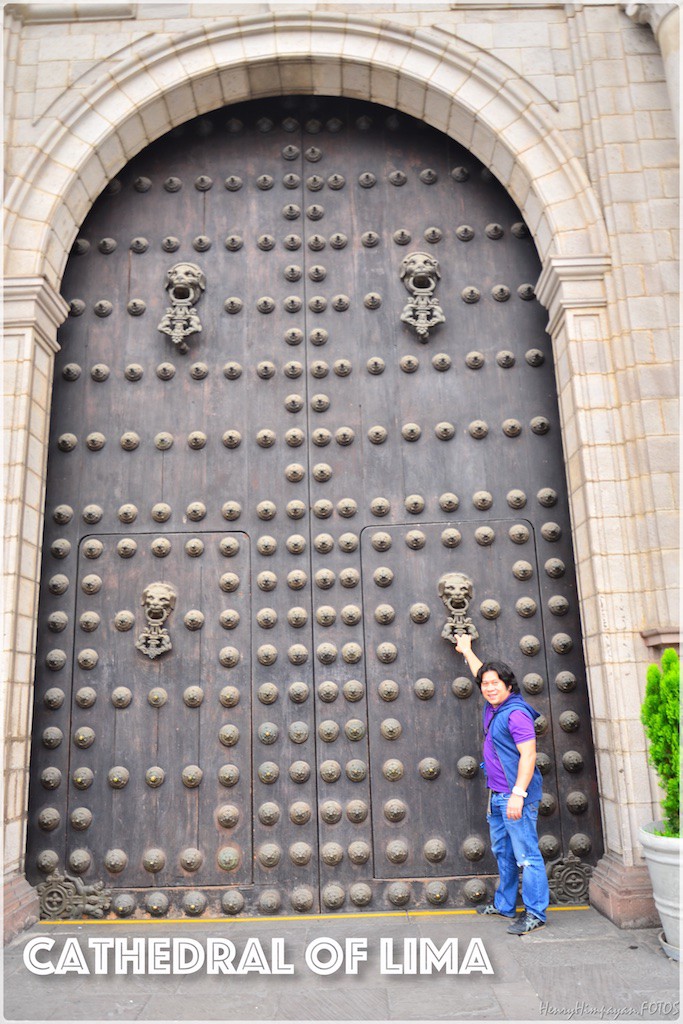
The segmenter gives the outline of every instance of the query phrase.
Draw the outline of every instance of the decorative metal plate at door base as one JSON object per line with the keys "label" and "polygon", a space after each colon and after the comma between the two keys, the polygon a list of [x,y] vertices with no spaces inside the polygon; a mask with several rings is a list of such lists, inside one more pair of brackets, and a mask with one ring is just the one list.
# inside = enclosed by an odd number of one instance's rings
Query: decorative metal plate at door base
{"label": "decorative metal plate at door base", "polygon": [[106,889],[102,881],[86,885],[80,878],[67,876],[55,870],[37,888],[40,904],[40,920],[51,920],[88,917],[99,919],[105,918],[111,906],[112,894],[110,889]]}

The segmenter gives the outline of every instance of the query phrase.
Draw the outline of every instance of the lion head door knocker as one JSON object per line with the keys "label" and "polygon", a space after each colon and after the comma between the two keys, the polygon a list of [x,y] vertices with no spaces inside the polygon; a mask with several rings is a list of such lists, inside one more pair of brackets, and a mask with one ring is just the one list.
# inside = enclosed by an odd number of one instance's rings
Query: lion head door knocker
{"label": "lion head door knocker", "polygon": [[199,300],[206,287],[206,277],[203,271],[195,264],[187,262],[178,262],[167,271],[165,286],[172,304],[167,310],[158,326],[159,331],[170,336],[179,353],[188,352],[188,345],[185,339],[191,335],[202,331],[202,326],[194,306]]}
{"label": "lion head door knocker", "polygon": [[147,586],[142,593],[141,604],[144,609],[147,624],[140,634],[135,645],[140,652],[151,659],[155,658],[171,650],[172,644],[170,636],[164,625],[175,606],[177,595],[174,589],[166,583],[156,582]]}
{"label": "lion head door knocker", "polygon": [[430,330],[445,321],[445,316],[434,293],[440,274],[438,261],[430,254],[422,252],[410,252],[401,262],[400,277],[412,297],[402,311],[401,321],[414,328],[420,340],[424,343],[428,342]]}
{"label": "lion head door knocker", "polygon": [[470,602],[473,596],[473,583],[467,576],[459,572],[450,572],[441,576],[438,582],[438,592],[450,616],[444,625],[441,636],[455,645],[458,637],[464,634],[469,634],[473,640],[478,639],[479,634],[472,620],[467,614]]}

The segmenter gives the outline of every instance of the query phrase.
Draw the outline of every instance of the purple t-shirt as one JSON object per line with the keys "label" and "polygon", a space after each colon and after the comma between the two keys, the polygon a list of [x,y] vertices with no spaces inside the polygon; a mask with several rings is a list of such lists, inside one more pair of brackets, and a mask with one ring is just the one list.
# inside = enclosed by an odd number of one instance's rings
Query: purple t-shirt
{"label": "purple t-shirt", "polygon": [[[484,713],[483,725],[486,732],[483,747],[484,762],[488,788],[496,792],[508,793],[511,789],[511,785],[507,780],[500,760],[495,750],[489,726],[493,715],[493,708],[488,704]],[[535,738],[535,730],[534,725],[529,715],[521,709],[515,709],[509,714],[508,725],[511,736],[516,744]]]}

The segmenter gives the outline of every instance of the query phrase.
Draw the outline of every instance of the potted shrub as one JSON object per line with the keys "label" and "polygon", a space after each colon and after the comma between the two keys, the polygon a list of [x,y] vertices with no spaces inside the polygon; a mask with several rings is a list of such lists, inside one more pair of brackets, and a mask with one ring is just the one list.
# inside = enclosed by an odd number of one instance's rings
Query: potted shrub
{"label": "potted shrub", "polygon": [[654,900],[662,922],[664,936],[659,938],[663,948],[670,957],[680,960],[680,872],[681,852],[679,786],[680,776],[680,712],[679,701],[680,679],[680,661],[675,649],[666,649],[662,657],[662,668],[652,664],[648,669],[646,691],[641,717],[649,744],[649,760],[654,767],[665,795],[662,804],[664,815],[662,819],[643,826],[640,830],[640,840],[652,883]]}

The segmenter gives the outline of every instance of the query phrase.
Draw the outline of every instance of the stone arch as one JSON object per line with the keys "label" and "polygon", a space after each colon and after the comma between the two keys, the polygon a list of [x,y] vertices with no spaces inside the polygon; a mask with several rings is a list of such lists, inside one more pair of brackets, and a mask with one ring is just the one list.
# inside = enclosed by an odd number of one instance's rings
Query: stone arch
{"label": "stone arch", "polygon": [[58,289],[70,246],[94,199],[122,166],[150,142],[188,119],[230,103],[274,94],[323,93],[372,100],[418,117],[470,149],[502,182],[524,215],[545,266],[550,255],[580,262],[590,255],[607,253],[607,236],[597,199],[577,158],[570,152],[529,84],[489,54],[467,52],[433,29],[412,29],[358,15],[277,13],[222,21],[206,31],[194,29],[169,41],[135,45],[115,67],[100,65],[90,72],[77,95],[69,94],[51,112],[51,123],[23,174],[13,185],[7,199],[8,276],[38,276]]}

